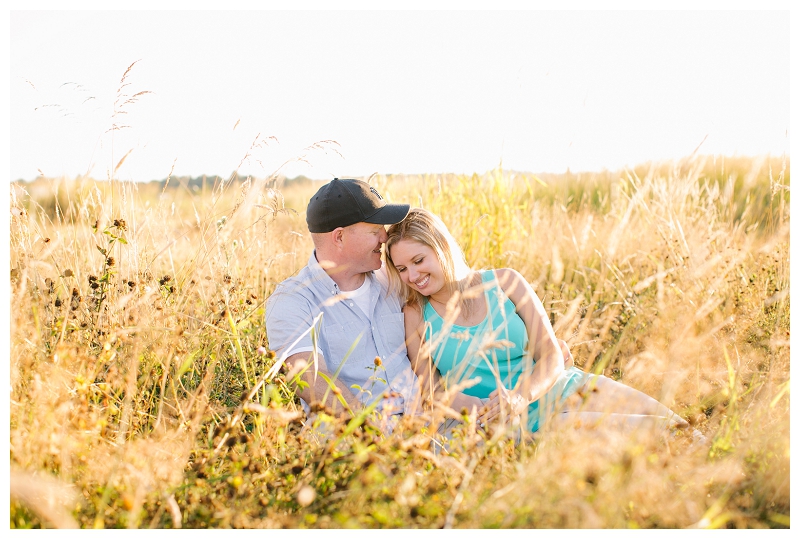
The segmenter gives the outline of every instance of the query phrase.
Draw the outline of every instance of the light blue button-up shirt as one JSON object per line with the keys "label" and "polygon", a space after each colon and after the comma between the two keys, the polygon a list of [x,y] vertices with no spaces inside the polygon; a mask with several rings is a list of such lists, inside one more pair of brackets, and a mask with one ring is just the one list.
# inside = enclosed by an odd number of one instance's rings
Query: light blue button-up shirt
{"label": "light blue button-up shirt", "polygon": [[[409,361],[405,344],[404,317],[399,296],[389,293],[384,269],[365,274],[370,281],[370,312],[364,313],[352,299],[344,299],[338,286],[322,268],[313,252],[308,263],[298,274],[281,282],[267,301],[265,319],[269,347],[279,355],[283,354],[312,323],[317,316],[323,313],[317,329],[317,346],[324,358],[330,375],[341,367],[338,377],[354,394],[360,402],[366,405],[381,397],[388,392],[400,395],[379,401],[377,409],[389,413],[409,413],[418,395],[418,381]],[[288,357],[296,350],[313,350],[312,336],[308,333],[288,351]],[[375,357],[381,358],[381,366],[376,368]],[[352,352],[348,352],[358,338]]]}

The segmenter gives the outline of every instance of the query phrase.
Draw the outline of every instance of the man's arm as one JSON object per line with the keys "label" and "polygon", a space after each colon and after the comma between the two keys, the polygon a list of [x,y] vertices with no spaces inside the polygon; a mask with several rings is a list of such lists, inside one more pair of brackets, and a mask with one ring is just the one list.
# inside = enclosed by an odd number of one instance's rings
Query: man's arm
{"label": "man's arm", "polygon": [[[331,388],[327,382],[322,376],[316,375],[312,363],[314,359],[313,352],[308,351],[290,355],[285,362],[290,371],[301,370],[300,379],[309,385],[297,391],[297,395],[310,405],[318,403],[333,410],[334,415],[342,415],[348,412],[342,405],[338,396],[342,397],[351,411],[355,411],[361,408],[361,403],[356,398],[351,389],[338,379],[333,380],[335,388]],[[332,379],[332,373],[328,370],[323,355],[318,353],[317,358],[319,372]]]}
{"label": "man's arm", "polygon": [[[341,381],[334,380],[335,392],[321,376],[314,376],[317,370],[331,379],[332,375],[321,353],[315,354],[318,362],[316,371],[311,364],[315,356],[309,349],[314,345],[311,337],[307,335],[298,342],[296,340],[298,329],[306,328],[313,322],[318,311],[314,311],[308,300],[291,288],[280,285],[267,301],[265,319],[268,341],[271,347],[279,353],[292,343],[305,351],[292,354],[284,361],[289,371],[302,372],[299,378],[309,386],[297,390],[297,395],[310,405],[319,403],[330,407],[337,414],[346,412],[336,393],[340,394],[351,410],[358,410],[361,406],[350,389]],[[327,393],[327,397],[323,404],[322,399]],[[309,365],[304,370],[302,364]]]}

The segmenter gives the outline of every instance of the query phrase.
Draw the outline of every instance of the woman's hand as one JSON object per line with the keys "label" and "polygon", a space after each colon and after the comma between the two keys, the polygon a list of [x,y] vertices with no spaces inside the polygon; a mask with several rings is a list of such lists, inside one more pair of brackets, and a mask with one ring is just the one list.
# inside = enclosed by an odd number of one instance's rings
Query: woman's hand
{"label": "woman's hand", "polygon": [[470,396],[463,393],[457,393],[450,407],[460,414],[465,408],[470,415],[474,408],[479,416],[484,406],[483,400],[477,397]]}
{"label": "woman's hand", "polygon": [[557,338],[557,341],[560,346],[561,351],[564,358],[564,366],[566,370],[574,365],[574,359],[567,343],[563,340]]}
{"label": "woman's hand", "polygon": [[499,420],[504,416],[507,422],[511,422],[515,418],[521,415],[530,404],[528,400],[518,393],[501,387],[490,393],[488,401],[484,403],[485,411],[478,417],[479,425],[483,426],[487,423]]}

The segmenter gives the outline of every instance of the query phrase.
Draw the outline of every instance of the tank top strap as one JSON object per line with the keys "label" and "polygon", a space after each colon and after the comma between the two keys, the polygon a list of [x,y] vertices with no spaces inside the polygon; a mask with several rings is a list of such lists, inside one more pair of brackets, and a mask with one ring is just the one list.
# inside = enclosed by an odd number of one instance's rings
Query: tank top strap
{"label": "tank top strap", "polygon": [[494,313],[498,307],[502,307],[507,299],[504,291],[500,283],[497,279],[495,270],[486,270],[481,271],[482,281],[485,285],[485,296],[487,303],[487,308],[489,313]]}
{"label": "tank top strap", "polygon": [[429,302],[425,300],[423,311],[423,320],[426,322],[432,322],[435,320],[441,321],[441,318]]}

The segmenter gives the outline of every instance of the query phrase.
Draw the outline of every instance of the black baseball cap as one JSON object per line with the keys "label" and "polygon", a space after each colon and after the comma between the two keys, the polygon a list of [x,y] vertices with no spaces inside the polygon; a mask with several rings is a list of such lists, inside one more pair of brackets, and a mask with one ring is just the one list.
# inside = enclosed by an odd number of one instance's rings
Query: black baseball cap
{"label": "black baseball cap", "polygon": [[360,222],[388,225],[398,223],[406,217],[410,208],[410,204],[390,204],[386,202],[376,189],[363,181],[354,179],[341,179],[335,178],[330,182],[324,185],[312,196],[307,207],[306,219],[310,233],[323,233],[332,231],[337,228],[351,225]]}

